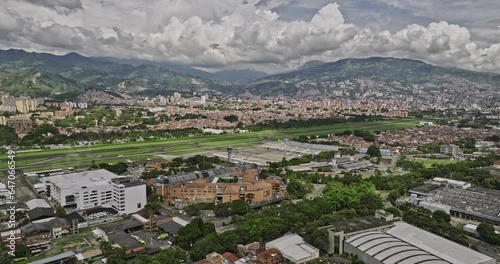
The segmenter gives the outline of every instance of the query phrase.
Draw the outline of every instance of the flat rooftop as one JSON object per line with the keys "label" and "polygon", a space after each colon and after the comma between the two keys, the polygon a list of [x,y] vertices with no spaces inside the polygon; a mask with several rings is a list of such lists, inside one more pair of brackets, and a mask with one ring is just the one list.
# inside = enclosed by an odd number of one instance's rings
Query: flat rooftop
{"label": "flat rooftop", "polygon": [[442,188],[440,185],[427,183],[416,187],[409,190],[410,193],[415,193],[428,195],[432,193],[434,191],[440,188]]}
{"label": "flat rooftop", "polygon": [[477,187],[473,187],[466,189],[441,187],[431,191],[424,201],[431,203],[442,204],[451,206],[455,210],[460,210],[466,213],[488,216],[494,218],[499,218],[500,212],[500,191]]}
{"label": "flat rooftop", "polygon": [[108,184],[114,178],[119,177],[113,173],[103,169],[98,170],[70,173],[68,174],[45,177],[44,180],[58,186],[62,189],[71,188],[78,188],[94,186],[98,186]]}
{"label": "flat rooftop", "polygon": [[281,251],[284,256],[287,256],[297,262],[315,255],[317,253],[318,255],[320,250],[306,243],[303,238],[298,235],[294,234],[289,234],[267,243],[266,244],[266,249],[272,248],[276,248]]}

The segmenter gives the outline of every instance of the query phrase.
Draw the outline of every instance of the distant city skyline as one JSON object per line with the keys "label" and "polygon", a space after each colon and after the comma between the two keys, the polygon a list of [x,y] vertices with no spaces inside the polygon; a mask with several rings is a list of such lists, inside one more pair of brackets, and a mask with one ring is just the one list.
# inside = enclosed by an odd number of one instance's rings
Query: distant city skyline
{"label": "distant city skyline", "polygon": [[77,52],[87,56],[104,56],[186,64],[210,71],[229,69],[250,69],[274,73],[293,69],[310,60],[334,61],[345,58],[378,56],[411,58],[442,66],[449,66],[479,71],[488,71],[500,73],[500,17],[498,13],[500,2],[492,0],[457,1],[363,0],[201,0],[111,0],[101,1],[77,0],[5,0],[0,7],[0,49],[18,48],[33,51],[61,54]]}

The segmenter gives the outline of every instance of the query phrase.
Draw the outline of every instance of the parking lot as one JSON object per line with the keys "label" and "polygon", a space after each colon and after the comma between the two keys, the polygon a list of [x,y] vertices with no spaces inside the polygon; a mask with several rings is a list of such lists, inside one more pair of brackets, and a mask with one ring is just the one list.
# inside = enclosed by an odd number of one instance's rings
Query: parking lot
{"label": "parking lot", "polygon": [[[21,178],[25,177],[18,173],[15,179],[14,180],[15,186],[14,184],[15,192],[15,201],[18,202],[24,202],[37,198],[37,196],[23,179]],[[4,174],[0,174],[0,182],[2,182],[7,185],[8,175],[10,174],[6,173],[2,173]]]}
{"label": "parking lot", "polygon": [[153,248],[160,248],[162,249],[169,248],[171,244],[168,242],[173,239],[170,237],[166,239],[160,240],[156,238],[163,233],[156,231],[139,231],[137,232],[131,233],[132,236],[136,236],[143,240],[145,243],[146,247]]}

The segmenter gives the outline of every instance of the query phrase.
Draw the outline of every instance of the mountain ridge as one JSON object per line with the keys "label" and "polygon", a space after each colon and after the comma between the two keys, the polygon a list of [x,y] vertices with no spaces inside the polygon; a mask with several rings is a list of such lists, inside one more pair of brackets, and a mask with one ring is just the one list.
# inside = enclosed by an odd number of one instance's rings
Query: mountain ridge
{"label": "mountain ridge", "polygon": [[479,92],[484,93],[499,100],[500,74],[476,72],[455,68],[435,66],[415,59],[376,57],[368,58],[350,58],[284,73],[265,77],[248,84],[245,88],[250,94],[269,95],[297,95],[305,97],[319,97],[326,96],[355,98],[384,97],[390,98],[398,95],[411,96],[424,100],[442,93],[447,93],[459,96],[473,96]]}
{"label": "mountain ridge", "polygon": [[[147,64],[134,65],[118,63],[93,57],[86,57],[76,53],[69,53],[65,55],[55,55],[47,53],[26,52],[22,50],[12,49],[8,50],[0,50],[0,90],[8,91],[14,95],[28,94],[36,97],[36,92],[31,92],[25,87],[34,84],[28,84],[31,77],[39,72],[43,72],[41,86],[35,86],[42,95],[51,95],[62,92],[81,92],[91,89],[115,91],[132,95],[154,96],[179,91],[201,92],[210,91],[233,95],[248,94],[267,96],[286,95],[308,97],[347,97],[351,98],[364,97],[405,96],[415,95],[424,98],[429,94],[446,93],[461,95],[472,95],[479,92],[488,94],[496,98],[500,84],[500,74],[475,72],[454,68],[437,66],[413,59],[384,57],[350,58],[326,63],[319,61],[311,61],[294,71],[261,77],[266,73],[254,71],[255,79],[243,84],[232,82],[222,82],[206,77],[200,77],[170,70],[155,65]],[[229,70],[222,73],[235,76],[239,70]]]}

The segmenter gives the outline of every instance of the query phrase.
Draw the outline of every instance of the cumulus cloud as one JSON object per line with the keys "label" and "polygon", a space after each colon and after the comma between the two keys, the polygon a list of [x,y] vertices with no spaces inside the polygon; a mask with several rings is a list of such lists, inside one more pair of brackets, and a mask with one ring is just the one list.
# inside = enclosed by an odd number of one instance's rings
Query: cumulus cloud
{"label": "cumulus cloud", "polygon": [[59,13],[68,14],[83,9],[83,6],[81,0],[20,0],[18,1],[23,1],[31,4],[45,7],[56,10]]}
{"label": "cumulus cloud", "polygon": [[[84,11],[69,15],[83,21],[81,25],[71,25],[58,21],[40,21],[20,13],[19,9],[0,6],[0,47],[7,48],[13,47],[44,51],[60,50],[74,51],[93,56],[111,56],[183,63],[207,68],[223,68],[229,65],[241,65],[256,69],[277,70],[290,69],[312,59],[331,61],[349,57],[390,56],[420,59],[435,64],[475,70],[500,72],[500,43],[480,45],[474,41],[470,29],[446,22],[436,22],[425,25],[411,24],[397,31],[375,30],[371,27],[363,27],[347,22],[338,4],[333,3],[323,6],[311,19],[285,21],[271,8],[289,4],[287,0],[207,0],[202,2],[191,0],[167,0],[154,2],[142,0],[131,2],[110,0],[99,4],[103,14],[109,9],[109,19],[98,18],[101,26],[90,26],[86,21],[85,12],[93,5],[85,3]],[[133,9],[129,16],[117,17],[114,12],[122,12]],[[187,9],[199,5],[198,9]],[[43,2],[58,2],[47,0]]]}

